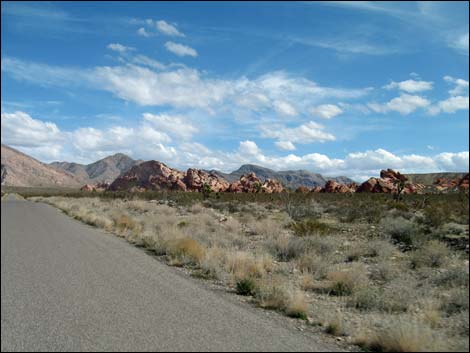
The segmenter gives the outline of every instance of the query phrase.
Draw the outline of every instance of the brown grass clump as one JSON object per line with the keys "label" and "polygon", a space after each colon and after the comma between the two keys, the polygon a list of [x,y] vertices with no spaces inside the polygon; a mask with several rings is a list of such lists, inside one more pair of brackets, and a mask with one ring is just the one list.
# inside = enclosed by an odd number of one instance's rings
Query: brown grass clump
{"label": "brown grass clump", "polygon": [[137,226],[137,224],[134,219],[133,220],[130,216],[123,214],[122,214],[115,218],[114,221],[115,225],[119,231],[124,232],[128,231],[129,230],[134,230]]}
{"label": "brown grass clump", "polygon": [[350,266],[352,267],[342,270],[330,272],[327,276],[327,278],[330,282],[329,287],[329,293],[332,295],[336,295],[340,296],[349,295],[353,294],[356,290],[366,285],[368,281],[367,277],[367,273],[362,266]]}
{"label": "brown grass clump", "polygon": [[257,290],[255,296],[255,300],[258,306],[267,309],[279,310],[283,311],[286,307],[286,303],[289,301],[289,296],[285,286],[280,279],[271,279],[267,280],[263,280],[258,283]]}
{"label": "brown grass clump", "polygon": [[[205,249],[195,240],[188,237],[178,239],[173,239],[169,241],[168,245],[168,249],[167,253],[173,260],[182,264],[188,264],[190,263],[198,265],[203,261],[205,253]],[[172,264],[178,264],[177,262]]]}
{"label": "brown grass clump", "polygon": [[435,339],[433,339],[433,333],[428,329],[415,323],[407,321],[397,321],[387,327],[377,330],[374,334],[367,336],[358,339],[356,343],[366,350],[381,352],[416,352],[439,351],[439,348]]}
{"label": "brown grass clump", "polygon": [[285,311],[286,314],[291,317],[300,318],[306,320],[308,311],[308,304],[306,300],[303,292],[299,291],[294,291],[287,301]]}

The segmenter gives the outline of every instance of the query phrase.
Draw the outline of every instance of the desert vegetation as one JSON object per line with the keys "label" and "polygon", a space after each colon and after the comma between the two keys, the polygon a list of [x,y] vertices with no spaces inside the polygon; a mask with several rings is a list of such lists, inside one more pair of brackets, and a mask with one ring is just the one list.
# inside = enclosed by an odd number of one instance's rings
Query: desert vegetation
{"label": "desert vegetation", "polygon": [[45,196],[25,195],[34,200],[49,203],[74,218],[124,238],[130,243],[147,249],[168,265],[182,267],[195,277],[214,282],[243,297],[262,308],[279,311],[301,325],[305,330],[322,331],[345,344],[356,344],[367,350],[392,351],[468,350],[469,320],[468,193],[440,195],[404,195],[400,201],[386,194],[310,194],[292,193],[268,194],[212,194],[203,198],[202,193],[154,192],[133,194],[104,192],[92,197],[88,194],[78,193],[64,196],[50,195]]}

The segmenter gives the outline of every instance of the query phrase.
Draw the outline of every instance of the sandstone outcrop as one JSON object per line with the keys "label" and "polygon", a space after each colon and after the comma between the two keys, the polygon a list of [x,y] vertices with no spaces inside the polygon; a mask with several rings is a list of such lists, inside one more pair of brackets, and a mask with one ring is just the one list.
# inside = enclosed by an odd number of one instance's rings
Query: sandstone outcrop
{"label": "sandstone outcrop", "polygon": [[249,173],[241,176],[239,181],[231,183],[228,189],[229,192],[236,192],[255,193],[259,192],[270,193],[277,193],[281,192],[285,189],[280,182],[276,180],[268,179],[263,183],[259,178],[257,178],[255,173]]}
{"label": "sandstone outcrop", "polygon": [[212,191],[217,192],[225,192],[229,188],[230,184],[224,179],[212,173],[209,173],[196,169],[191,168],[187,170],[184,181],[188,190],[195,191],[201,191],[204,184],[209,185]]}

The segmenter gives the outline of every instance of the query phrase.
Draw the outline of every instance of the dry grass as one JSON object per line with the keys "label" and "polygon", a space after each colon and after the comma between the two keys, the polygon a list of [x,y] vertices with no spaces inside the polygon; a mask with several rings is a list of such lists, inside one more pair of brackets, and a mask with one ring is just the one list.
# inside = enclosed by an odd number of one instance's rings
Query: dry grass
{"label": "dry grass", "polygon": [[[468,346],[468,254],[442,242],[442,232],[464,236],[468,230],[468,224],[454,223],[468,219],[460,214],[454,215],[452,223],[443,223],[442,228],[433,229],[430,224],[441,221],[437,218],[442,212],[423,214],[422,210],[413,208],[424,203],[389,204],[385,196],[374,201],[365,196],[359,203],[342,195],[315,195],[315,199],[325,197],[325,202],[311,201],[311,195],[297,195],[298,199],[288,207],[282,204],[207,200],[203,203],[173,204],[169,205],[139,200],[51,197],[43,200],[59,208],[72,217],[123,237],[128,241],[152,251],[169,265],[185,267],[194,276],[215,281],[240,294],[252,296],[252,301],[262,308],[273,309],[296,318],[314,317],[316,322],[322,323],[328,333],[338,336],[349,334],[356,336],[366,327],[370,333],[361,342],[364,348],[386,351],[416,351],[430,349],[430,344],[438,343],[441,348],[452,350]],[[451,213],[459,207],[450,208],[446,203],[440,203],[442,208]]]}
{"label": "dry grass", "polygon": [[371,335],[358,339],[357,344],[370,351],[385,352],[416,352],[439,351],[440,349],[438,342],[435,338],[430,330],[425,327],[413,322],[405,321],[396,321],[384,328],[378,330]]}

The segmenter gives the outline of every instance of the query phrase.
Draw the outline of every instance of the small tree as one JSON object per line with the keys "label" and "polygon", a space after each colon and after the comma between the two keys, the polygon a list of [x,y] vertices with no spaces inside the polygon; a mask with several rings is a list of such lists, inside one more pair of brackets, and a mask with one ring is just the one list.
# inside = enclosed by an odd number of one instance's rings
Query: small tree
{"label": "small tree", "polygon": [[205,200],[209,198],[212,191],[212,190],[209,184],[205,183],[204,183],[201,190],[203,195],[203,199]]}
{"label": "small tree", "polygon": [[400,201],[401,199],[401,195],[406,185],[406,181],[401,179],[397,179],[399,180],[395,180],[394,182],[397,191],[395,195],[394,193],[394,198],[396,201]]}

